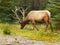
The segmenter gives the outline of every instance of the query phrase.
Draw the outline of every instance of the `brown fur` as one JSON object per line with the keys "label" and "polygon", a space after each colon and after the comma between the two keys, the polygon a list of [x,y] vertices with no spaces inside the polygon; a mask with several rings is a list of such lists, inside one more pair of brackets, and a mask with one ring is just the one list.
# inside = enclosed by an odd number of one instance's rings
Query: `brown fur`
{"label": "brown fur", "polygon": [[53,32],[52,26],[50,20],[50,15],[46,12],[48,11],[31,11],[31,13],[30,11],[26,17],[25,17],[24,21],[21,22],[21,29],[23,29],[28,22],[31,21],[35,29],[36,27],[37,31],[39,29],[35,26],[36,22],[42,22],[42,20],[45,24],[46,22],[46,30],[44,31],[46,31],[49,24],[50,24],[51,29]]}

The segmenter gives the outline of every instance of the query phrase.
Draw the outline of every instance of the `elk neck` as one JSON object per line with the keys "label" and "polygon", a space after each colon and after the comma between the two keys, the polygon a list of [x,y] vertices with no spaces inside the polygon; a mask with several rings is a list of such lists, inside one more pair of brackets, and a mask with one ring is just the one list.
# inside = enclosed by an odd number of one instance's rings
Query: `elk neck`
{"label": "elk neck", "polygon": [[24,24],[24,25],[28,23],[29,21],[27,17],[21,22]]}

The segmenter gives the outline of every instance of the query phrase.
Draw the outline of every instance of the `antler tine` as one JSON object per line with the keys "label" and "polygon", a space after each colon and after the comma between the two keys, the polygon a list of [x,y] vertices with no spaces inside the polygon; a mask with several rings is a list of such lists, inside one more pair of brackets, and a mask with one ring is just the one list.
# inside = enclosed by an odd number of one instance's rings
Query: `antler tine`
{"label": "antler tine", "polygon": [[23,7],[19,7],[22,9],[23,9]]}
{"label": "antler tine", "polygon": [[21,11],[22,7],[19,7],[19,10],[22,14],[23,10],[22,9]]}
{"label": "antler tine", "polygon": [[31,7],[26,7],[25,11],[26,11]]}
{"label": "antler tine", "polygon": [[19,10],[18,9],[18,7],[16,5],[15,8],[16,10],[15,11]]}
{"label": "antler tine", "polygon": [[11,11],[14,13],[14,10]]}
{"label": "antler tine", "polygon": [[26,8],[25,10],[26,12],[28,8]]}
{"label": "antler tine", "polygon": [[22,11],[24,11],[24,9],[25,8],[21,7]]}
{"label": "antler tine", "polygon": [[12,11],[15,15],[18,20],[20,21],[20,19],[17,13],[18,9],[15,5],[15,10],[12,10]]}

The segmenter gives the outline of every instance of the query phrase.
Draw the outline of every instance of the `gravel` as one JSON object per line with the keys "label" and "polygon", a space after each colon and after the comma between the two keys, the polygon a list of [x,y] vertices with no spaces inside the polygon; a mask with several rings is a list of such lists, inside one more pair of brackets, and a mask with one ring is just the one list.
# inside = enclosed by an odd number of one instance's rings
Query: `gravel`
{"label": "gravel", "polygon": [[32,40],[27,37],[20,36],[19,34],[19,36],[17,35],[10,36],[12,35],[8,36],[10,35],[0,35],[0,45],[60,45],[60,42],[50,43],[52,42],[42,41]]}

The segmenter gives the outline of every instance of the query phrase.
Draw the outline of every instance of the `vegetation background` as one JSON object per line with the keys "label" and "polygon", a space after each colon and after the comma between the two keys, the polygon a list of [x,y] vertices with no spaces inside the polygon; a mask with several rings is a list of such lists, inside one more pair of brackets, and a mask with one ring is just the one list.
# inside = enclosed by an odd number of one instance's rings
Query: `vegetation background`
{"label": "vegetation background", "polygon": [[[38,41],[40,38],[39,37],[43,37],[42,39],[45,39],[46,38],[46,40],[48,40],[51,39],[51,37],[53,37],[52,40],[54,40],[55,41],[54,38],[56,36],[56,38],[55,38],[56,40],[59,40],[60,39],[60,34],[59,31],[60,31],[60,0],[0,0],[0,29],[2,29],[2,30],[12,30],[12,32],[14,32],[14,33],[22,33],[22,35],[26,36],[31,37],[31,38],[36,39],[38,37]],[[23,31],[19,29],[19,27],[18,27],[19,25],[18,24],[15,24],[16,21],[17,21],[16,17],[14,16],[13,12],[11,11],[13,9],[13,11],[16,5],[17,7],[24,7],[24,8],[27,8],[28,7],[28,10],[26,12],[27,15],[29,11],[31,11],[31,10],[46,10],[46,9],[49,10],[51,12],[51,21],[52,21],[53,27],[55,31],[59,33],[48,33],[48,32],[46,33],[44,32],[43,33],[39,31],[38,33],[37,31],[30,31],[30,30],[28,31],[28,29],[25,29]],[[22,16],[20,12],[18,12],[18,15],[19,15],[20,19],[22,19]],[[41,28],[42,31],[44,29],[45,26],[43,25],[43,26],[39,27],[39,25],[38,26],[39,28]],[[32,25],[31,24],[29,24],[30,27],[32,27]],[[34,35],[31,37],[32,34]],[[33,36],[36,38],[33,38]],[[7,29],[7,27],[9,28]],[[14,27],[16,27],[15,29]],[[29,35],[27,33],[29,33]],[[48,34],[48,37],[47,34]],[[35,32],[33,33],[33,32]],[[35,33],[37,33],[35,34]],[[39,35],[40,34],[40,36]],[[43,35],[41,36],[41,35]],[[45,38],[44,37],[45,36]],[[47,38],[49,38],[47,39]],[[8,24],[7,24],[8,23]],[[28,26],[28,25],[27,25]],[[12,28],[13,27],[13,28]],[[18,31],[19,30],[19,31]],[[4,31],[5,32],[5,31]],[[15,32],[14,31],[15,31]],[[10,33],[9,34],[10,34]],[[49,35],[50,35],[50,36]],[[57,36],[56,35],[57,35]]]}

